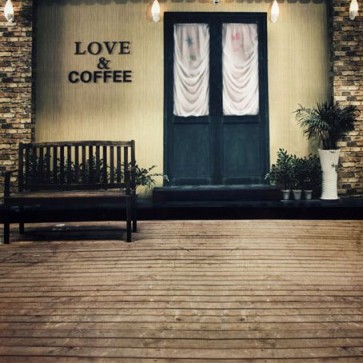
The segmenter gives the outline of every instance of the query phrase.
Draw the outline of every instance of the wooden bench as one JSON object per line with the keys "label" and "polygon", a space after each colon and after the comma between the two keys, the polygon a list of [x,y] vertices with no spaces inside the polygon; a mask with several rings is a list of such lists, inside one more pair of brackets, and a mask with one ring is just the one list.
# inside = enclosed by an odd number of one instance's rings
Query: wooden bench
{"label": "wooden bench", "polygon": [[[59,208],[65,210],[72,207],[92,211],[92,209],[101,205],[113,205],[120,212],[116,218],[121,220],[121,210],[125,211],[127,241],[131,243],[132,231],[136,232],[137,226],[136,214],[135,141],[82,141],[78,142],[55,142],[19,144],[19,159],[18,169],[5,172],[4,205],[6,213],[4,224],[4,243],[9,243],[10,237],[10,223],[19,223],[19,232],[24,234],[24,222],[33,222],[32,213],[25,214],[26,209],[33,208],[41,211],[40,215],[49,222],[49,209]],[[93,219],[92,213],[80,213],[79,220],[85,220]],[[66,211],[61,216],[62,221],[75,220],[74,213],[70,217]],[[11,186],[11,181],[17,180],[17,186]]]}

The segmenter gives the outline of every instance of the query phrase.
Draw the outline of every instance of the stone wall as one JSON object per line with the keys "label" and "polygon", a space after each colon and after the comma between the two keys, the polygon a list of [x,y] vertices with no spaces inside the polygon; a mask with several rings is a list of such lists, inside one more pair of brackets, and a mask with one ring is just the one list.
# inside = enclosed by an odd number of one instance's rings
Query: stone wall
{"label": "stone wall", "polygon": [[343,105],[351,104],[356,105],[359,111],[358,119],[354,131],[349,133],[345,140],[340,143],[341,151],[341,167],[339,171],[339,193],[342,195],[363,195],[363,30],[362,2],[360,5],[360,15],[353,20],[349,20],[349,6],[350,0],[332,0],[331,35],[331,56],[332,66],[331,75],[332,87],[334,99]]}
{"label": "stone wall", "polygon": [[[32,38],[33,34],[32,27],[32,1],[29,0],[13,1],[15,13],[15,23],[7,23],[3,13],[3,5],[0,9],[0,111],[0,171],[9,170],[16,168],[17,162],[17,157],[18,143],[32,140],[34,127],[33,129],[32,72]],[[0,192],[2,196],[3,180],[3,175],[0,178]],[[1,2],[4,6],[5,1]]]}

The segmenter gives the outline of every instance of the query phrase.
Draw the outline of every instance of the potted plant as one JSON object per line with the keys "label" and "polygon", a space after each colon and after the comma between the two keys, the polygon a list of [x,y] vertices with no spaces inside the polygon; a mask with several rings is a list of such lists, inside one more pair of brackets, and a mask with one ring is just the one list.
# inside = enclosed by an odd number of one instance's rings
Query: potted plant
{"label": "potted plant", "polygon": [[314,192],[320,191],[321,187],[321,177],[322,173],[320,163],[319,156],[311,154],[302,159],[303,167],[303,186],[304,196],[306,200],[311,200]]}
{"label": "potted plant", "polygon": [[355,105],[342,106],[333,101],[329,101],[321,103],[317,103],[316,107],[312,108],[308,108],[301,106],[295,111],[297,121],[303,128],[305,133],[309,139],[317,139],[319,146],[319,154],[323,175],[321,199],[330,200],[338,199],[337,188],[337,170],[340,151],[337,146],[338,141],[349,131],[354,130],[354,125],[357,115],[356,116],[357,109]]}
{"label": "potted plant", "polygon": [[273,185],[279,186],[282,190],[283,196],[283,200],[288,200],[290,195],[292,184],[292,165],[291,161],[292,157],[288,154],[286,150],[281,148],[278,150],[276,163],[271,165],[270,172],[266,175],[265,179]]}
{"label": "potted plant", "polygon": [[294,199],[296,200],[300,200],[302,196],[302,191],[304,186],[305,172],[305,166],[304,159],[301,158],[294,155],[291,156],[292,179],[292,184]]}
{"label": "potted plant", "polygon": [[148,168],[145,168],[139,167],[136,163],[135,168],[135,177],[136,187],[141,186],[143,186],[149,189],[150,189],[154,186],[156,182],[154,178],[162,176],[164,180],[168,181],[168,177],[165,175],[158,173],[153,173],[152,170],[157,166],[155,165],[154,165]]}
{"label": "potted plant", "polygon": [[135,188],[143,187],[143,192],[146,196],[148,190],[152,189],[156,182],[155,177],[161,177],[167,182],[169,181],[168,176],[160,173],[155,173],[154,174],[153,169],[157,167],[154,165],[148,168],[143,168],[136,164],[134,167],[135,177]]}

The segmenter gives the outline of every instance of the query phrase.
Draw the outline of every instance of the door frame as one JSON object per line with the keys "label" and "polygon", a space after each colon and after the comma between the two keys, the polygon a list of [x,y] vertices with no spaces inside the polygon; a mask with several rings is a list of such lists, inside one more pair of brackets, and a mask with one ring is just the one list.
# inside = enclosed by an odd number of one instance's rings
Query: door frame
{"label": "door frame", "polygon": [[[176,23],[210,23],[210,18],[217,19],[223,19],[223,22],[254,23],[258,24],[258,35],[259,43],[258,48],[259,66],[259,103],[260,111],[258,117],[260,118],[259,122],[265,124],[263,137],[265,142],[261,151],[263,156],[261,164],[264,174],[268,172],[270,165],[269,117],[268,98],[268,73],[267,50],[267,13],[247,13],[243,12],[239,13],[231,12],[165,12],[164,15],[164,146],[164,168],[167,175],[172,170],[171,159],[168,154],[169,150],[169,143],[173,143],[169,127],[168,118],[173,111],[173,77],[174,49],[170,49],[169,45],[173,43],[173,25]],[[212,114],[216,103],[222,103],[222,93],[218,94],[211,89],[210,96],[210,109]],[[244,123],[252,122],[256,116],[250,116],[246,115]],[[217,158],[221,157],[220,145],[217,142]],[[234,116],[223,116],[229,119],[228,123],[233,123]],[[210,56],[210,63],[215,62],[214,58]],[[213,39],[213,33],[211,33],[211,39]],[[211,51],[213,46],[211,42]],[[216,62],[222,62],[221,59]]]}

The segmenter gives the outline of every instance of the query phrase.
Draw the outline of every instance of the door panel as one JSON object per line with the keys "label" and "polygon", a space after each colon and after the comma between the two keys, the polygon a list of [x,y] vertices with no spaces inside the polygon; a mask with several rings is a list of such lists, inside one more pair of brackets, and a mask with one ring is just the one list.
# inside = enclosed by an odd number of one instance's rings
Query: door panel
{"label": "door panel", "polygon": [[259,134],[259,125],[253,124],[242,125],[236,124],[232,124],[228,125],[225,125],[223,135],[223,143],[224,147],[223,152],[223,158],[224,162],[223,169],[224,184],[250,184],[261,183],[256,176],[259,172],[261,160],[261,154],[259,144],[260,135]]}
{"label": "door panel", "polygon": [[[267,86],[267,50],[266,13],[165,13],[164,32],[165,61],[164,94],[165,164],[166,168],[165,172],[169,177],[171,185],[210,185],[233,184],[262,184],[269,165],[268,113]],[[210,32],[209,87],[209,112],[207,116],[191,116],[185,117],[175,116],[173,112],[174,82],[173,66],[174,62],[174,39],[173,34],[174,24],[189,24],[199,23],[207,24]],[[237,23],[257,24],[258,44],[258,109],[256,114],[223,115],[223,82],[222,41],[223,25],[227,23],[239,24]],[[249,28],[256,29],[255,25]],[[237,30],[241,27],[235,26]]]}
{"label": "door panel", "polygon": [[211,184],[211,149],[210,124],[196,124],[180,123],[174,125],[173,130],[174,134],[173,141],[173,167],[174,175],[179,177],[174,178],[174,185],[180,185],[186,184],[188,185]]}

